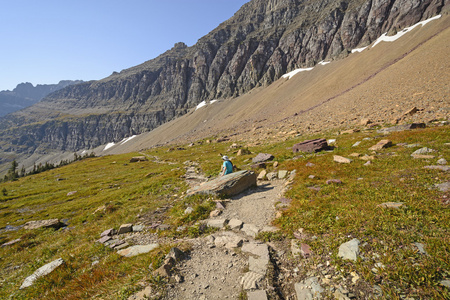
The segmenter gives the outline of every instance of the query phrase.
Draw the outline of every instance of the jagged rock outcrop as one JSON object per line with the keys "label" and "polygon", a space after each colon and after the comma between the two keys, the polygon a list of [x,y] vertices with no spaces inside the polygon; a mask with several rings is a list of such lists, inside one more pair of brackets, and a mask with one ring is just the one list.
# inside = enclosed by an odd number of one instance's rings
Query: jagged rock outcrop
{"label": "jagged rock outcrop", "polygon": [[46,148],[73,151],[85,148],[92,148],[107,142],[116,142],[127,136],[144,132],[185,113],[200,102],[240,95],[257,86],[269,84],[290,70],[303,66],[311,66],[325,59],[333,59],[346,54],[353,48],[368,45],[385,32],[393,32],[439,13],[448,4],[448,0],[304,0],[253,0],[246,4],[231,18],[202,38],[191,48],[180,42],[170,50],[156,58],[134,67],[113,74],[103,80],[87,82],[59,90],[32,107],[5,117],[0,123],[1,151],[28,152]]}
{"label": "jagged rock outcrop", "polygon": [[73,84],[78,84],[84,81],[78,80],[74,81],[68,80],[63,80],[56,84],[39,84],[35,86],[28,82],[19,84],[11,91],[8,90],[4,91],[0,91],[0,117],[5,115],[32,105],[36,103],[49,94],[53,92]]}

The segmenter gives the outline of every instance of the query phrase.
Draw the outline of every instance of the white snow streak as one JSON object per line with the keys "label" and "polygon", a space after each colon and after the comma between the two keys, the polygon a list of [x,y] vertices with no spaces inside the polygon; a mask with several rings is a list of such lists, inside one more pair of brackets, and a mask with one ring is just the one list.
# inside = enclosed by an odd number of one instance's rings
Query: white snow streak
{"label": "white snow streak", "polygon": [[137,136],[135,135],[132,136],[124,139],[119,143],[122,145],[134,138]]}
{"label": "white snow streak", "polygon": [[361,48],[357,48],[352,50],[351,53],[362,52],[363,51],[367,48],[369,47],[363,47]]}
{"label": "white snow streak", "polygon": [[290,79],[295,75],[301,72],[308,71],[310,71],[314,68],[312,67],[310,68],[302,68],[294,70],[284,75],[282,75],[283,78],[287,78]]}
{"label": "white snow streak", "polygon": [[374,47],[379,43],[383,41],[386,42],[390,42],[394,41],[398,39],[418,26],[423,26],[425,25],[431,21],[438,19],[442,16],[440,15],[434,17],[421,22],[417,23],[416,24],[404,29],[393,36],[387,36],[387,33],[382,34],[375,42],[373,46],[371,47]]}
{"label": "white snow streak", "polygon": [[317,64],[322,65],[326,65],[330,63],[328,60],[328,62],[322,61]]}
{"label": "white snow streak", "polygon": [[108,143],[103,150],[104,151],[105,151],[110,148],[114,146],[116,144],[112,143]]}
{"label": "white snow streak", "polygon": [[206,106],[207,102],[206,104],[206,101],[203,101],[197,105],[196,110],[197,110],[202,107]]}

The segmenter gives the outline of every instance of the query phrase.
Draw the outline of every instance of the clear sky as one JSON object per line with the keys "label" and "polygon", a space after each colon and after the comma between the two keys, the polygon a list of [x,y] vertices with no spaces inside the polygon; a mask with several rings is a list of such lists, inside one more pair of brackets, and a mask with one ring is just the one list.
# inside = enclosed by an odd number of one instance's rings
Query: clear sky
{"label": "clear sky", "polygon": [[1,0],[0,5],[0,90],[11,90],[20,82],[30,82],[34,84],[53,84],[63,80],[97,80],[108,76],[114,71],[120,71],[144,62],[155,57],[169,49],[177,42],[183,42],[191,47],[200,38],[229,18],[244,4],[250,0]]}

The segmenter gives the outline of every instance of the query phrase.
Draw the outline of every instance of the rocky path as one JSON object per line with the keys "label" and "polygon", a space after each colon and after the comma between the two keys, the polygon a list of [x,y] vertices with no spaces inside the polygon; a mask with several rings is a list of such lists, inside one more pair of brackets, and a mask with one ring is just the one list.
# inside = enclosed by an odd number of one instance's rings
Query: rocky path
{"label": "rocky path", "polygon": [[[167,295],[167,299],[240,299],[243,293],[249,296],[256,295],[265,296],[267,286],[265,277],[269,263],[269,253],[267,245],[254,240],[254,236],[260,231],[273,230],[269,225],[275,214],[274,205],[279,198],[285,181],[281,180],[261,183],[256,187],[226,201],[226,207],[221,215],[207,221],[208,226],[221,227],[219,231],[209,236],[191,241],[193,248],[188,258],[177,265],[177,271],[183,278],[182,282],[170,286]],[[227,230],[222,226],[228,223]],[[246,290],[254,290],[248,294]]]}

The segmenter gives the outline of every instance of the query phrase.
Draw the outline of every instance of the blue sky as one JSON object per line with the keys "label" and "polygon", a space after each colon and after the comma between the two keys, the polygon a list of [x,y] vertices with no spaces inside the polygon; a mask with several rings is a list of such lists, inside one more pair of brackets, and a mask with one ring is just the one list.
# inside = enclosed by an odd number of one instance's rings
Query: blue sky
{"label": "blue sky", "polygon": [[95,80],[109,76],[113,71],[120,71],[156,57],[173,46],[177,42],[184,42],[190,47],[200,38],[229,18],[244,4],[250,0],[31,0],[6,0],[0,2],[0,90],[11,90],[20,82],[30,82],[34,84],[50,84],[68,79]]}

